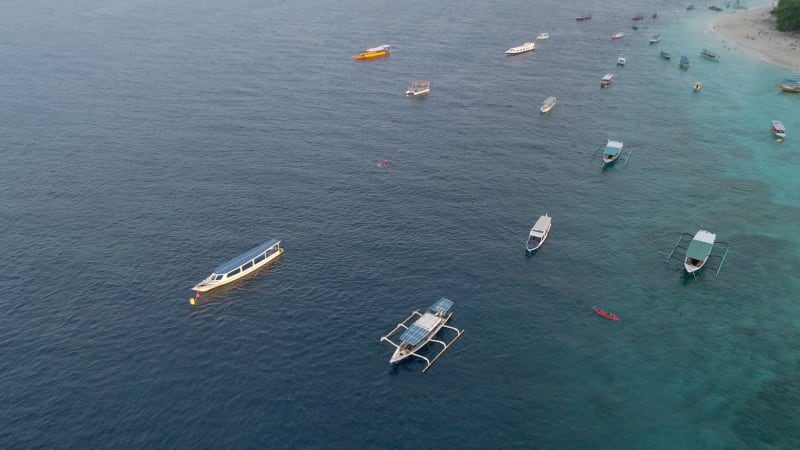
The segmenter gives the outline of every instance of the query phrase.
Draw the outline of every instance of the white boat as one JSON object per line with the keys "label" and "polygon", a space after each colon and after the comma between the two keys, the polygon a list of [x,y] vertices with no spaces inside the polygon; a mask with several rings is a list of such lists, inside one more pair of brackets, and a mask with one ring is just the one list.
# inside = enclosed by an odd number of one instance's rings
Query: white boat
{"label": "white boat", "polygon": [[532,252],[540,248],[548,236],[552,224],[550,216],[547,213],[538,219],[530,231],[528,239],[526,243],[526,249],[528,252]]}
{"label": "white boat", "polygon": [[537,36],[537,40],[544,40],[549,39],[549,33],[545,32],[543,33],[539,33]]}
{"label": "white boat", "polygon": [[410,86],[407,90],[406,93],[407,96],[422,96],[427,95],[430,91],[430,82],[422,80],[415,80]]}
{"label": "white boat", "polygon": [[210,275],[191,289],[198,292],[206,292],[244,277],[254,272],[278,258],[284,251],[279,240],[272,239],[261,244],[221,265],[214,269]]}
{"label": "white boat", "polygon": [[612,83],[615,76],[611,73],[608,73],[602,77],[601,82],[601,87],[607,87]]}
{"label": "white boat", "polygon": [[612,34],[611,37],[612,40],[616,40],[621,39],[625,37],[625,33],[624,32],[620,32],[618,33]]}
{"label": "white boat", "polygon": [[654,44],[660,41],[661,40],[661,36],[660,34],[656,34],[651,36],[649,42],[650,44]]}
{"label": "white boat", "polygon": [[685,272],[693,273],[701,269],[706,263],[712,251],[716,236],[715,234],[704,230],[699,230],[694,236],[687,249],[684,264]]}
{"label": "white boat", "polygon": [[556,104],[556,98],[555,96],[551,96],[546,99],[545,100],[540,108],[541,113],[546,113],[553,109]]}
{"label": "white boat", "polygon": [[617,59],[617,65],[620,66],[624,66],[626,63],[626,57],[621,55]]}
{"label": "white boat", "polygon": [[622,155],[623,151],[623,142],[620,141],[608,140],[603,152],[603,162],[604,166],[612,163],[618,159]]}
{"label": "white boat", "polygon": [[[453,314],[451,310],[454,301],[442,297],[423,313],[415,311],[407,318],[396,326],[391,332],[381,338],[381,342],[386,342],[394,346],[395,350],[390,359],[390,364],[396,364],[412,356],[422,359],[427,363],[423,371],[427,371],[450,346],[465,332],[446,324]],[[418,353],[429,341],[443,345],[442,350],[431,359]],[[456,335],[449,343],[434,338],[443,327],[455,331]],[[395,343],[390,337],[401,329],[405,330],[400,337],[400,343]],[[413,318],[417,318],[411,325],[407,325]]]}
{"label": "white boat", "polygon": [[774,120],[772,121],[771,130],[772,134],[776,136],[777,137],[782,139],[786,137],[786,129],[782,122],[778,120]]}
{"label": "white boat", "polygon": [[523,53],[535,50],[535,42],[526,42],[520,46],[512,47],[505,51],[506,55],[514,55]]}

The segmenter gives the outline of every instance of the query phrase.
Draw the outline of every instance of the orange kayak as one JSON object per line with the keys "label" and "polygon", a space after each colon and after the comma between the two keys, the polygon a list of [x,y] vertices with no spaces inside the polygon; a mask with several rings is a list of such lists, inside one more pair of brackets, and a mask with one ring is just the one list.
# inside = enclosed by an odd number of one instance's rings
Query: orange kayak
{"label": "orange kayak", "polygon": [[617,321],[621,319],[616,315],[612,313],[608,312],[604,310],[598,306],[596,306],[592,309],[599,315],[607,319]]}

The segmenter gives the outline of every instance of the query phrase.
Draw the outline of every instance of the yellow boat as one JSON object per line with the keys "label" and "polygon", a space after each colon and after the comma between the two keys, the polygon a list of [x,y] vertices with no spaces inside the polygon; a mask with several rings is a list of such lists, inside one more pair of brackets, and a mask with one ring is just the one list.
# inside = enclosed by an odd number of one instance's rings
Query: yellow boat
{"label": "yellow boat", "polygon": [[355,60],[364,60],[377,58],[387,56],[390,54],[389,45],[383,45],[376,47],[370,48],[365,50],[359,54],[353,56]]}

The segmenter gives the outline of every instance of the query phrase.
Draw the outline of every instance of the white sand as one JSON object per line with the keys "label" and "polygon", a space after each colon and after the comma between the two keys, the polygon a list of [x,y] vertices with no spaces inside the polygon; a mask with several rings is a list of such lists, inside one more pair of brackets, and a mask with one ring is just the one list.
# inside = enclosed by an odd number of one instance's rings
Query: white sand
{"label": "white sand", "polygon": [[726,14],[712,25],[711,29],[723,39],[732,48],[739,48],[748,54],[775,65],[789,69],[800,73],[800,33],[778,32],[775,26],[775,18],[770,13],[772,6],[746,10],[735,10]]}

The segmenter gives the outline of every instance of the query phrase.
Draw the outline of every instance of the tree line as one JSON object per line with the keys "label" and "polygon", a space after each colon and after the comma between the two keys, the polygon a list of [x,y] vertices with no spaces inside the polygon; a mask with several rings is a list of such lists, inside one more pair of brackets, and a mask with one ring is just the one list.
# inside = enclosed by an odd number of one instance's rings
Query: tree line
{"label": "tree line", "polygon": [[800,31],[800,0],[779,0],[777,7],[772,11],[776,18],[776,26],[778,31]]}

